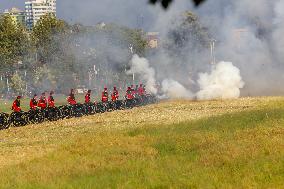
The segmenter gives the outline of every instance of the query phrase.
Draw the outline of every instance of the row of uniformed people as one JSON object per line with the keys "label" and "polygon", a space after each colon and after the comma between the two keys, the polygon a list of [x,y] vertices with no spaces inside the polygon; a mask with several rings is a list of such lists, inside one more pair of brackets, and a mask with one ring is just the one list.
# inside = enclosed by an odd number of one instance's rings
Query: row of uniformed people
{"label": "row of uniformed people", "polygon": [[[30,109],[33,110],[39,108],[43,110],[47,108],[48,107],[52,108],[55,107],[55,101],[53,96],[54,92],[52,90],[49,94],[48,98],[47,99],[45,93],[42,93],[39,99],[37,99],[36,93],[30,101]],[[142,96],[146,94],[145,86],[141,83],[139,87],[137,84],[135,89],[133,85],[129,86],[126,91],[125,99],[127,100],[131,100],[138,96]],[[17,97],[13,103],[12,108],[13,112],[20,112],[21,110],[21,101],[20,103],[21,96],[17,96]],[[77,102],[75,98],[75,93],[74,89],[71,89],[70,93],[67,99],[68,104],[73,105],[77,104]],[[119,93],[116,87],[114,85],[111,95],[111,101],[116,102],[119,98]],[[109,101],[109,96],[108,89],[105,87],[102,93],[101,100],[101,101],[105,103]],[[85,103],[91,103],[91,90],[88,90],[86,94],[85,95]]]}
{"label": "row of uniformed people", "polygon": [[[142,84],[141,83],[139,87],[137,84],[135,89],[133,84],[129,87],[127,89],[125,97],[126,100],[130,100],[136,98],[134,97],[145,95],[146,93],[145,86]],[[73,89],[71,89],[70,93],[67,99],[67,101],[70,105],[74,105],[77,103],[75,98],[75,94]],[[109,100],[109,93],[107,87],[105,87],[102,93],[101,97],[101,101],[104,102],[108,102]],[[116,101],[119,99],[119,93],[116,87],[114,86],[110,98],[111,96],[111,101],[115,102]],[[85,96],[85,103],[90,103],[91,101],[91,90],[88,90]]]}

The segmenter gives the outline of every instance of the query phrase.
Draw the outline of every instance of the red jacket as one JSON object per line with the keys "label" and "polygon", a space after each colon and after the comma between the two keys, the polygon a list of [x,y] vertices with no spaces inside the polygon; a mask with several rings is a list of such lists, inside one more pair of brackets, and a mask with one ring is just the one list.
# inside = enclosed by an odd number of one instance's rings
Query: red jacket
{"label": "red jacket", "polygon": [[88,92],[85,96],[85,103],[90,103],[90,94]]}
{"label": "red jacket", "polygon": [[49,96],[48,99],[48,107],[55,107],[55,101],[53,97],[54,96]]}
{"label": "red jacket", "polygon": [[47,106],[47,102],[46,98],[42,96],[42,98],[41,96],[38,102],[38,107],[42,108],[40,109],[45,109]]}
{"label": "red jacket", "polygon": [[74,105],[78,103],[76,101],[74,95],[69,95],[67,99],[67,100],[70,105]]}
{"label": "red jacket", "polygon": [[108,92],[107,91],[103,91],[102,94],[102,102],[108,102]]}
{"label": "red jacket", "polygon": [[143,87],[139,87],[138,90],[138,94],[141,96],[145,95],[145,91]]}
{"label": "red jacket", "polygon": [[30,101],[30,108],[31,110],[35,110],[37,107],[37,102],[35,98],[32,98]]}
{"label": "red jacket", "polygon": [[117,90],[114,90],[111,96],[112,97],[112,101],[117,101],[119,98],[119,94]]}
{"label": "red jacket", "polygon": [[20,100],[17,99],[13,102],[12,109],[14,112],[20,112],[21,111],[20,104]]}
{"label": "red jacket", "polygon": [[132,90],[127,90],[126,92],[126,96],[124,97],[128,100],[130,100],[134,99],[134,94]]}

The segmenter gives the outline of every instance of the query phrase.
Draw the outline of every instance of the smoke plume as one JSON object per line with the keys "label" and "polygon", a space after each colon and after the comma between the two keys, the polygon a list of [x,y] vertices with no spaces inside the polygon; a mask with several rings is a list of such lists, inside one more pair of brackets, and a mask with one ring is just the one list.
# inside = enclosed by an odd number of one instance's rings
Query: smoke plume
{"label": "smoke plume", "polygon": [[201,73],[198,82],[200,89],[200,90],[196,95],[198,100],[222,99],[238,98],[240,95],[240,89],[244,87],[244,83],[240,75],[240,70],[236,67],[230,62],[220,62],[215,66],[213,67],[211,72],[210,74],[206,73]]}
{"label": "smoke plume", "polygon": [[183,98],[192,99],[194,95],[187,89],[181,84],[178,82],[174,80],[170,79],[165,79],[162,83],[162,91],[164,96],[162,97],[169,98]]}
{"label": "smoke plume", "polygon": [[140,57],[136,54],[134,54],[130,62],[131,68],[131,69],[127,71],[127,73],[128,75],[133,74],[139,74],[146,83],[146,91],[152,94],[157,94],[157,88],[155,87],[156,83],[155,74],[155,70],[151,67],[149,65],[148,59]]}
{"label": "smoke plume", "polygon": [[[157,93],[156,83],[161,83],[161,90],[166,96],[175,98],[180,97],[192,98],[194,96],[199,99],[230,98],[235,98],[239,96],[284,95],[283,85],[284,79],[283,71],[284,67],[284,40],[282,36],[284,32],[284,0],[260,0],[256,1],[248,0],[208,0],[197,9],[193,8],[190,0],[176,0],[166,12],[158,6],[147,5],[146,0],[124,0],[115,2],[111,0],[97,1],[87,0],[83,3],[73,0],[63,0],[58,2],[58,8],[64,7],[64,11],[59,11],[59,17],[73,23],[78,22],[89,25],[94,25],[99,22],[114,23],[134,28],[141,28],[146,32],[159,32],[159,49],[147,52],[145,58],[134,55],[130,62],[131,68],[126,74],[137,74],[145,81],[147,90],[153,94]],[[87,80],[85,86],[120,85],[129,81],[116,74],[116,80],[108,79],[118,70],[124,70],[131,56],[128,48],[107,42],[109,36],[96,35],[84,36],[79,41],[80,46],[75,54],[78,61],[77,66],[86,74],[95,64],[98,74],[94,76],[96,83],[91,83]],[[192,11],[200,21],[201,28],[206,28],[210,38],[216,40],[215,47],[216,62],[227,60],[235,64],[222,62],[213,67],[209,66],[212,61],[209,48],[199,48],[198,44],[200,40],[194,36],[187,38],[180,38],[183,47],[175,46],[170,43],[167,44],[168,49],[164,48],[163,43],[177,41],[168,32],[175,29],[183,22],[179,17],[185,11]],[[86,65],[86,61],[81,56],[89,58],[90,65]],[[183,34],[191,34],[186,28]],[[188,82],[189,77],[197,83]],[[174,36],[180,36],[177,30]],[[209,43],[203,46],[210,46]],[[90,53],[88,49],[93,49]],[[73,13],[76,8],[76,14]]]}

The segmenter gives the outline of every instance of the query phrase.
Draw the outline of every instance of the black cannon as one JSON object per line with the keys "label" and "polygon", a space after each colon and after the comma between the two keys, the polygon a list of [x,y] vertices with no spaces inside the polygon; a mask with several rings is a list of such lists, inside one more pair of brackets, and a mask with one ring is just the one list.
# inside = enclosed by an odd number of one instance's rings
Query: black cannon
{"label": "black cannon", "polygon": [[70,116],[75,117],[83,117],[81,116],[85,115],[86,109],[85,111],[85,106],[82,104],[76,104],[71,106],[72,111],[72,115]]}
{"label": "black cannon", "polygon": [[94,103],[86,103],[84,104],[83,104],[85,112],[83,113],[86,115],[92,115],[96,113],[96,107]]}
{"label": "black cannon", "polygon": [[28,124],[29,122],[29,116],[27,112],[14,112],[10,115],[10,119],[9,120],[12,125],[16,127],[24,126]]}
{"label": "black cannon", "polygon": [[41,123],[45,121],[56,121],[60,119],[66,119],[75,117],[79,117],[91,115],[98,113],[103,113],[117,110],[130,109],[134,107],[144,106],[145,105],[155,103],[157,102],[157,98],[152,95],[143,95],[130,100],[121,100],[105,102],[94,103],[90,103],[71,105],[67,105],[56,107],[50,107],[43,110],[39,109],[31,110],[27,112],[14,112],[10,114],[0,113],[0,130],[9,128],[11,126],[17,127],[24,126],[31,123],[36,124]]}
{"label": "black cannon", "polygon": [[27,116],[29,122],[33,124],[36,124],[44,122],[45,118],[45,112],[43,110],[39,109],[34,109],[36,110],[31,110],[27,112],[26,116]]}
{"label": "black cannon", "polygon": [[63,105],[65,106],[59,106],[58,108],[60,112],[59,117],[61,119],[67,118],[67,119],[72,117],[73,114],[72,107],[68,105]]}
{"label": "black cannon", "polygon": [[11,126],[10,125],[9,114],[4,113],[0,113],[0,130],[7,129]]}
{"label": "black cannon", "polygon": [[45,113],[43,114],[45,114],[45,118],[49,121],[56,121],[60,119],[61,117],[61,113],[59,108],[55,107],[47,107],[49,108],[45,109]]}

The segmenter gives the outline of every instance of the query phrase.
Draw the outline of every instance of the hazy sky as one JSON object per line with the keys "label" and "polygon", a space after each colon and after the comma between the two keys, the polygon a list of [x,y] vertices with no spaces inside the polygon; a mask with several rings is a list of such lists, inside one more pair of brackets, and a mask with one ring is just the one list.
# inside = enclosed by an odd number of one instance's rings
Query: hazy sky
{"label": "hazy sky", "polygon": [[[57,0],[57,11],[58,17],[63,19],[69,22],[78,22],[89,25],[93,25],[101,21],[105,22],[109,22],[127,25],[132,27],[136,27],[151,28],[155,21],[157,15],[162,13],[165,11],[159,6],[148,5],[148,0],[79,0]],[[0,0],[0,11],[4,11],[5,9],[10,8],[14,6],[24,9],[24,0]],[[181,9],[187,9],[192,6],[190,0],[180,0],[177,2],[186,2],[187,6],[186,6]],[[174,10],[175,5],[170,8]]]}

